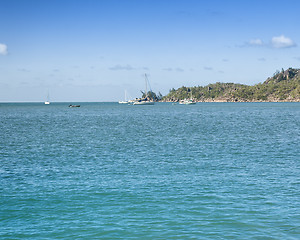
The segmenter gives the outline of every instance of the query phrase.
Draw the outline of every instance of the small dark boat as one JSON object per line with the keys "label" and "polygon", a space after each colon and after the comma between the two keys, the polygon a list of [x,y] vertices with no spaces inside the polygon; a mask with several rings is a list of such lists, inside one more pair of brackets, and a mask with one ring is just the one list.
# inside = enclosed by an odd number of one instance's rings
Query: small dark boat
{"label": "small dark boat", "polygon": [[80,107],[80,105],[74,105],[70,104],[69,107]]}

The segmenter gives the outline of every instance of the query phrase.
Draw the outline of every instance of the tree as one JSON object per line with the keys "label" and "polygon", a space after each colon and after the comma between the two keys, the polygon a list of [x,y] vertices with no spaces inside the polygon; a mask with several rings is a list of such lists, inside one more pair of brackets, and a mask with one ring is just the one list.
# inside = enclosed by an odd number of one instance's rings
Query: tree
{"label": "tree", "polygon": [[[141,91],[142,95],[142,98],[145,99],[155,101],[160,100],[159,98],[158,100],[157,94],[152,91],[148,91],[147,94],[143,91]],[[162,98],[161,92],[160,94],[161,98]]]}

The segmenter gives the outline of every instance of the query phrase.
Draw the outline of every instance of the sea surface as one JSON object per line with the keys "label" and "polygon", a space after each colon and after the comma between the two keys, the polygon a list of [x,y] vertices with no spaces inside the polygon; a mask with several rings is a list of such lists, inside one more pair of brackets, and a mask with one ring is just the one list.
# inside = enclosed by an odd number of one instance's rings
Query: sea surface
{"label": "sea surface", "polygon": [[81,108],[68,108],[69,103],[52,103],[48,106],[41,103],[0,103],[0,239],[275,239],[300,239],[300,103],[198,103],[194,105],[173,105],[169,103],[159,103],[153,106],[131,106],[114,103],[79,103]]}

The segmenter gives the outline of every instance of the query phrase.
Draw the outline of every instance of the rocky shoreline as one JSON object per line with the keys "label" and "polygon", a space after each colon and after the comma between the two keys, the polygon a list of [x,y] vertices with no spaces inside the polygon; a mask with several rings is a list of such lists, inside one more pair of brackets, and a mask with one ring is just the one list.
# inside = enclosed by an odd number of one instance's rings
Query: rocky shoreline
{"label": "rocky shoreline", "polygon": [[[219,103],[230,102],[253,102],[251,103],[260,102],[300,102],[300,98],[296,99],[286,99],[282,100],[278,99],[262,100],[251,100],[233,99],[212,99],[194,100],[196,102],[202,103],[200,102],[214,103],[221,102]],[[179,100],[171,101],[173,100],[162,100],[158,102],[179,102]]]}
{"label": "rocky shoreline", "polygon": [[273,77],[269,77],[265,82],[251,86],[242,84],[230,83],[221,83],[219,82],[205,86],[201,86],[187,87],[183,86],[175,90],[173,87],[168,94],[160,100],[167,102],[177,102],[184,99],[191,99],[195,102],[300,102],[300,69],[288,68],[290,69],[275,72]]}
{"label": "rocky shoreline", "polygon": [[[258,102],[265,103],[281,103],[279,102],[283,103],[286,102],[286,103],[290,102],[294,102],[295,103],[300,102],[300,100],[292,100],[290,101],[286,100],[270,101],[261,101],[263,100],[259,101],[234,101],[218,100],[204,100],[202,101],[196,101],[194,102],[201,103],[226,103],[224,102],[231,103],[260,103]],[[165,102],[174,103],[174,101],[157,101],[160,102]]]}

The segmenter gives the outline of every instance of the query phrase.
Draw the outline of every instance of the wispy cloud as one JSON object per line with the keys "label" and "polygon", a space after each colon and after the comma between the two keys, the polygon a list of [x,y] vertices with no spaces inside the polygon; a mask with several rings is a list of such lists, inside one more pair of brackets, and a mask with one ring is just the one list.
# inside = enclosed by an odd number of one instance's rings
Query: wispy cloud
{"label": "wispy cloud", "polygon": [[29,72],[31,71],[25,68],[19,68],[18,71],[23,72]]}
{"label": "wispy cloud", "polygon": [[251,39],[248,43],[248,45],[253,46],[263,46],[264,44],[262,40],[260,39]]}
{"label": "wispy cloud", "polygon": [[208,15],[212,16],[213,17],[220,16],[224,15],[224,12],[218,11],[214,9],[207,9],[206,11]]}
{"label": "wispy cloud", "polygon": [[116,65],[112,67],[108,68],[111,70],[115,71],[122,70],[126,70],[131,71],[129,70],[134,70],[134,68],[130,65],[129,64],[125,65],[118,65],[120,64]]}
{"label": "wispy cloud", "polygon": [[204,67],[204,70],[207,70],[210,71],[214,69],[211,67],[206,67],[208,66]]}
{"label": "wispy cloud", "polygon": [[241,47],[266,47],[273,48],[277,49],[284,48],[296,47],[297,45],[293,40],[283,35],[279,36],[276,36],[272,37],[272,39],[266,43],[262,40],[258,38],[249,40],[245,44],[240,46]]}
{"label": "wispy cloud", "polygon": [[263,58],[258,58],[258,61],[265,62],[266,60],[266,59],[262,57]]}
{"label": "wispy cloud", "polygon": [[175,68],[167,67],[169,68],[164,68],[161,70],[165,71],[167,71],[172,72],[170,71],[184,72],[184,69],[183,69],[179,67]]}
{"label": "wispy cloud", "polygon": [[177,67],[175,70],[178,72],[184,72],[184,69]]}
{"label": "wispy cloud", "polygon": [[0,43],[0,55],[7,55],[8,51],[7,50],[7,45],[5,44]]}
{"label": "wispy cloud", "polygon": [[282,36],[274,37],[272,38],[271,43],[272,47],[277,48],[285,48],[296,47],[296,43],[292,40],[290,38],[283,36],[285,35],[280,35]]}

